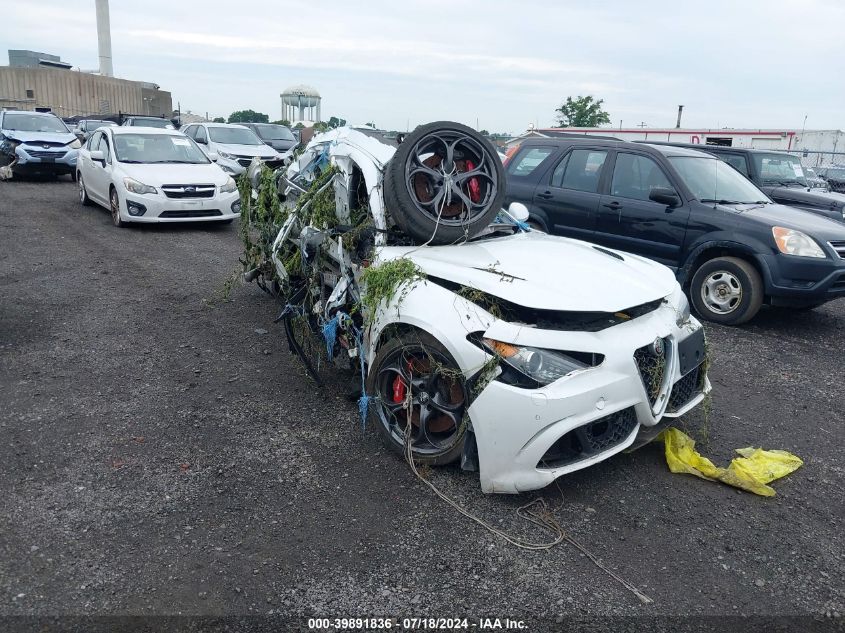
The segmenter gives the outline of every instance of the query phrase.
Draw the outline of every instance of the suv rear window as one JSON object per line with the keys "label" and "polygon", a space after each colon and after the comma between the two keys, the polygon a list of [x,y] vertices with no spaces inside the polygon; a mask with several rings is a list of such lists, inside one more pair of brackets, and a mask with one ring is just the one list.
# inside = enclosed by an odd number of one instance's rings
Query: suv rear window
{"label": "suv rear window", "polygon": [[514,176],[528,176],[550,155],[555,151],[555,147],[532,147],[521,150],[508,164],[507,173]]}

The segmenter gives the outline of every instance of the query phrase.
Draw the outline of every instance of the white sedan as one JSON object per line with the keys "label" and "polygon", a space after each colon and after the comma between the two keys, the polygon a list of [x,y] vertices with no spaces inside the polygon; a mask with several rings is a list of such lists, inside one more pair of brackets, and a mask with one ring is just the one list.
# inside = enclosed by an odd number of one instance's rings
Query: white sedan
{"label": "white sedan", "polygon": [[115,226],[122,226],[129,222],[149,223],[166,222],[230,222],[240,214],[240,196],[235,181],[202,152],[193,140],[175,130],[137,127],[106,127],[95,131],[80,151],[77,166],[79,198],[82,204],[96,203],[109,209]]}

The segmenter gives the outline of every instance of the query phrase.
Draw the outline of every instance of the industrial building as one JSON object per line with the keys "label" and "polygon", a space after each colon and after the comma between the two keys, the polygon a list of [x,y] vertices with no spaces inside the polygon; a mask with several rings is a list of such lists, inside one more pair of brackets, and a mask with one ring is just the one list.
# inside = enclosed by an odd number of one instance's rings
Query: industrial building
{"label": "industrial building", "polygon": [[38,108],[48,108],[61,117],[70,117],[123,112],[170,117],[173,111],[171,94],[152,83],[133,81],[72,70],[46,66],[17,67],[11,66],[0,66],[0,108],[31,110]]}
{"label": "industrial building", "polygon": [[562,134],[593,135],[609,136],[626,141],[650,141],[714,145],[784,151],[800,156],[806,166],[817,166],[845,162],[845,132],[837,129],[825,130],[805,130],[793,128],[769,129],[738,129],[732,128],[710,129],[656,128],[640,127],[615,129],[610,127],[588,128],[560,128],[530,129],[523,134],[508,141],[507,146],[512,147],[527,138],[553,138]]}

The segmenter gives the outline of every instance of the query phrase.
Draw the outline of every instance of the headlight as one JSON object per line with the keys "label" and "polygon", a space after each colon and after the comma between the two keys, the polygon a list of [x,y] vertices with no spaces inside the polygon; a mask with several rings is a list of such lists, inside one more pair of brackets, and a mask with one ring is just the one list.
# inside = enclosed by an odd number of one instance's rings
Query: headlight
{"label": "headlight", "polygon": [[233,155],[223,151],[218,150],[217,153],[219,157],[230,160],[235,160],[235,158]]}
{"label": "headlight", "polygon": [[78,149],[82,147],[82,142],[78,139],[76,139],[69,144],[70,149]]}
{"label": "headlight", "polygon": [[149,186],[127,177],[123,180],[126,190],[135,194],[156,194],[157,190],[155,187]]}
{"label": "headlight", "polygon": [[220,193],[227,193],[232,192],[237,190],[237,185],[234,179],[230,176],[227,180],[225,184],[220,187]]}
{"label": "headlight", "polygon": [[826,258],[825,253],[815,241],[807,235],[799,231],[782,227],[775,226],[771,229],[778,249],[783,253],[797,256],[819,258]]}
{"label": "headlight", "polygon": [[559,351],[528,347],[517,346],[492,339],[484,338],[483,343],[491,352],[499,356],[512,368],[524,376],[536,382],[538,386],[545,386],[571,373],[591,366]]}

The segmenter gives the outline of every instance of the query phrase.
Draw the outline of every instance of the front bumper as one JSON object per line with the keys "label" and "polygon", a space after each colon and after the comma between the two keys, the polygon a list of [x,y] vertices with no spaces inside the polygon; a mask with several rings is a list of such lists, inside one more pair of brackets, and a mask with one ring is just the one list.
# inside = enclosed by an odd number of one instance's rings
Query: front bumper
{"label": "front bumper", "polygon": [[[640,433],[647,434],[664,420],[681,416],[699,404],[710,390],[703,358],[682,376],[678,344],[702,328],[694,318],[679,328],[675,322],[676,313],[666,305],[654,312],[600,332],[564,332],[536,330],[530,334],[550,349],[590,350],[605,355],[602,365],[563,378],[541,389],[521,389],[493,379],[468,408],[477,442],[481,484],[483,492],[516,493],[544,487],[564,474],[590,466],[626,449],[634,443]],[[655,342],[655,334],[665,342],[665,357],[658,391],[648,394],[645,380],[635,358],[635,351]],[[487,330],[487,335],[505,340]],[[525,340],[525,345],[537,345]]]}
{"label": "front bumper", "polygon": [[[134,194],[124,190],[120,198],[120,210],[122,219],[126,221],[144,223],[228,221],[240,216],[239,195],[237,191],[221,194],[218,190],[212,198],[169,198],[160,191],[156,194]],[[143,206],[143,214],[137,214]]]}
{"label": "front bumper", "polygon": [[78,149],[33,147],[22,143],[15,148],[15,153],[17,161],[13,168],[16,173],[37,173],[70,174],[75,173],[78,154]]}
{"label": "front bumper", "polygon": [[827,255],[826,259],[790,256],[780,254],[762,256],[765,287],[765,292],[772,304],[785,306],[821,303],[845,296],[845,259],[832,252],[826,244],[824,248]]}

